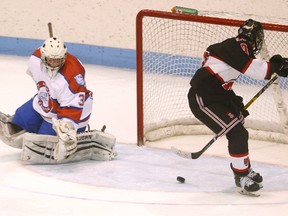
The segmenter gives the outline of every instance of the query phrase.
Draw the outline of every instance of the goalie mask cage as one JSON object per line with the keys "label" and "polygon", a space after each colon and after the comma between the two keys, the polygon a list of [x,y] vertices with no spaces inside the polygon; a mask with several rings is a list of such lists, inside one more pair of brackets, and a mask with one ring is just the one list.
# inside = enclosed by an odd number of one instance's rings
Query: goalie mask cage
{"label": "goalie mask cage", "polygon": [[[196,70],[201,66],[203,53],[209,45],[222,41],[230,37],[235,37],[243,21],[203,16],[190,15],[148,10],[143,10],[138,13],[136,20],[137,66],[137,115],[138,145],[142,145],[147,141],[153,141],[171,136],[199,134],[214,134],[210,130],[196,119],[191,112],[188,103],[187,95],[190,87],[189,83]],[[246,118],[245,127],[249,130],[250,138],[283,143],[288,143],[287,132],[287,120],[288,78],[278,78],[273,86],[266,90],[249,108],[250,115]],[[278,54],[288,57],[288,26],[275,24],[262,23],[264,30],[266,44],[257,58],[262,58],[268,60],[271,55]],[[233,91],[244,98],[244,104],[248,102],[268,81],[256,80],[242,74],[233,86]]]}

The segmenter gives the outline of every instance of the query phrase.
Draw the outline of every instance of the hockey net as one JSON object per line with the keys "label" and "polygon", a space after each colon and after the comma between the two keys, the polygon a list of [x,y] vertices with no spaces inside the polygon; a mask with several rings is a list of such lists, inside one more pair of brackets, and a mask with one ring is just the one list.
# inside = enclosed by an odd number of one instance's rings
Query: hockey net
{"label": "hockey net", "polygon": [[[136,21],[137,51],[137,107],[138,145],[143,145],[147,141],[153,141],[171,136],[201,134],[214,134],[194,117],[189,108],[187,96],[190,87],[189,81],[201,64],[203,53],[209,45],[222,41],[230,37],[235,37],[239,27],[244,21],[202,16],[190,15],[148,10],[143,10],[138,13]],[[288,125],[287,117],[288,91],[288,78],[278,78],[273,86],[266,90],[249,108],[250,115],[246,118],[245,127],[250,131],[250,138],[283,143],[288,143],[287,129]],[[266,44],[258,58],[269,59],[271,55],[278,54],[288,58],[288,26],[275,24],[263,23]],[[256,80],[242,74],[233,87],[236,93],[244,98],[244,104],[248,102],[268,81]]]}

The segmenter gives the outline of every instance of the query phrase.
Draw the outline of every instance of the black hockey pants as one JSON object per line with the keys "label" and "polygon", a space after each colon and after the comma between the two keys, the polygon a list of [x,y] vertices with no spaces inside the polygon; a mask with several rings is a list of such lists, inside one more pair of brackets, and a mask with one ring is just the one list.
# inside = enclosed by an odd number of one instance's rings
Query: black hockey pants
{"label": "black hockey pants", "polygon": [[204,102],[202,97],[198,95],[192,87],[191,87],[188,95],[189,105],[192,112],[197,119],[198,119],[209,128],[216,134],[220,136],[225,135],[228,140],[228,150],[231,155],[239,155],[243,154],[248,153],[248,131],[243,127],[244,117],[236,117],[233,113],[233,109],[232,109],[224,103],[218,102],[213,103],[208,105],[209,106],[204,106],[205,102]]}

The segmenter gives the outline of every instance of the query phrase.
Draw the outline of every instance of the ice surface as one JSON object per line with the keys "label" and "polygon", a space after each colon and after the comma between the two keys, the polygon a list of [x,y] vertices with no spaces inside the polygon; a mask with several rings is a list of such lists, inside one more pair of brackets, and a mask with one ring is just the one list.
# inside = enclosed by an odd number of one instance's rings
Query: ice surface
{"label": "ice surface", "polygon": [[[12,148],[0,142],[0,215],[6,216],[11,215],[20,216],[24,215],[35,216],[57,215],[61,216],[96,215],[131,215],[146,216],[166,215],[244,215],[248,214],[261,215],[287,215],[288,205],[288,146],[284,145],[250,140],[250,154],[254,169],[262,174],[264,178],[264,186],[260,197],[246,197],[236,193],[232,173],[229,167],[229,159],[226,148],[227,142],[225,138],[217,140],[205,154],[196,160],[182,159],[168,149],[174,145],[185,150],[196,151],[203,147],[211,138],[211,136],[191,136],[174,138],[149,144],[144,147],[136,147],[136,100],[135,71],[87,65],[87,85],[94,93],[94,111],[91,122],[91,128],[100,129],[104,123],[107,127],[107,131],[117,137],[116,149],[119,155],[112,161],[86,161],[75,163],[56,165],[29,165],[20,161],[21,150]],[[1,56],[0,63],[1,79],[0,84],[1,100],[0,111],[13,114],[15,109],[35,94],[36,87],[30,78],[25,72],[28,58],[22,57]],[[183,176],[186,180],[184,184],[179,183],[175,180],[178,175]]]}

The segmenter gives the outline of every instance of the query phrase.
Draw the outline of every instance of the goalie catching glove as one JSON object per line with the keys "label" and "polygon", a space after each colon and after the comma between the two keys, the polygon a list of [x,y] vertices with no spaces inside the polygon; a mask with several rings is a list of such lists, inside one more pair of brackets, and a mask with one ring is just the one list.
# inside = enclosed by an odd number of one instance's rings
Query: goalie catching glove
{"label": "goalie catching glove", "polygon": [[54,151],[54,156],[55,160],[62,160],[66,158],[77,150],[77,146],[76,131],[74,127],[73,123],[68,120],[58,120],[54,118],[52,119],[53,127],[54,131],[55,129],[57,136],[58,134],[59,140],[58,142],[55,146]]}
{"label": "goalie catching glove", "polygon": [[275,55],[271,57],[269,61],[271,65],[272,64],[276,65],[276,68],[279,68],[275,71],[272,72],[274,72],[279,76],[283,77],[287,77],[288,75],[288,59],[286,58],[284,58],[280,55]]}

